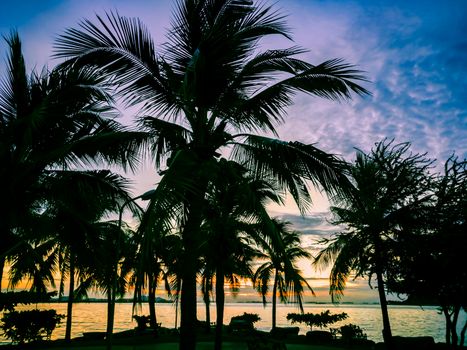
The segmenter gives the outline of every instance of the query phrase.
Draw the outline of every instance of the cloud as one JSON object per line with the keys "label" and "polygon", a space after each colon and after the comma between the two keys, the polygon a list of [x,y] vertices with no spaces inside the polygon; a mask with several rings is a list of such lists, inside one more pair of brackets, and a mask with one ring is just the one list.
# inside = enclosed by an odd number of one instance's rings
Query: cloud
{"label": "cloud", "polygon": [[329,213],[323,213],[313,213],[305,216],[290,214],[285,214],[277,216],[282,220],[290,222],[293,229],[298,231],[305,235],[328,236],[336,227],[329,223],[330,215]]}
{"label": "cloud", "polygon": [[[280,127],[280,135],[286,139],[294,138],[307,143],[319,142],[318,147],[330,152],[340,154],[349,159],[353,159],[355,147],[368,151],[374,143],[386,137],[395,139],[399,142],[412,141],[414,151],[421,153],[427,152],[430,157],[439,159],[441,164],[455,149],[461,157],[467,156],[467,113],[466,109],[467,83],[465,79],[467,55],[467,43],[464,35],[466,27],[466,5],[442,9],[439,13],[424,3],[408,4],[400,2],[390,5],[350,3],[343,7],[341,2],[325,1],[302,3],[303,9],[299,12],[293,6],[290,18],[296,29],[295,38],[297,43],[312,51],[304,57],[315,63],[335,57],[342,57],[366,71],[371,84],[364,85],[373,93],[372,97],[356,98],[349,103],[336,103],[301,95],[297,96],[295,105],[291,107],[285,124]],[[292,5],[298,2],[289,1]]]}
{"label": "cloud", "polygon": [[[411,141],[415,152],[427,152],[430,157],[439,159],[439,165],[455,150],[462,157],[467,157],[467,82],[465,78],[467,57],[467,2],[456,1],[454,5],[439,5],[418,1],[375,2],[371,1],[317,1],[281,0],[274,6],[289,15],[287,21],[293,32],[294,44],[282,38],[274,37],[264,41],[265,46],[285,47],[297,44],[311,50],[302,57],[315,64],[328,59],[340,57],[364,70],[371,83],[363,84],[374,94],[363,98],[355,97],[353,101],[340,103],[299,94],[295,98],[295,104],[289,109],[285,124],[279,127],[279,134],[284,139],[313,143],[318,142],[318,147],[326,151],[341,155],[349,160],[354,159],[355,147],[368,151],[374,143],[386,137],[395,138],[397,142]],[[47,63],[52,66],[58,61],[50,59],[54,37],[68,27],[75,27],[81,18],[94,18],[94,14],[117,9],[122,15],[139,17],[148,27],[158,45],[165,41],[174,2],[170,0],[151,1],[141,0],[130,2],[122,0],[85,0],[79,2],[68,0],[54,3],[47,1],[40,5],[31,6],[29,12],[9,10],[0,15],[0,28],[3,35],[13,26],[17,26],[23,39],[25,56],[29,68],[40,68]],[[147,178],[144,184],[156,183],[154,172],[149,169],[147,173],[139,175],[138,180]],[[0,48],[3,58],[7,47],[2,40]],[[147,188],[138,185],[136,192],[144,192]],[[323,211],[325,205],[319,205],[314,211]],[[6,67],[0,61],[0,75]]]}

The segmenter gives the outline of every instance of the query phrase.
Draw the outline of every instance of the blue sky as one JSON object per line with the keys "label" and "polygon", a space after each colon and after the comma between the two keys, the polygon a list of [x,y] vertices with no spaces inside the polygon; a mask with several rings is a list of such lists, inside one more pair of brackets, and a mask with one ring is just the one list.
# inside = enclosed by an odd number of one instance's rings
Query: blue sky
{"label": "blue sky", "polygon": [[[428,157],[437,159],[438,169],[454,150],[462,158],[467,158],[467,26],[467,0],[431,1],[350,1],[278,0],[275,6],[288,16],[288,22],[292,30],[294,43],[278,38],[268,39],[264,46],[285,47],[297,44],[310,50],[302,57],[315,64],[331,58],[342,58],[364,70],[370,82],[365,85],[373,95],[341,103],[323,100],[304,95],[297,95],[293,106],[289,109],[285,124],[279,127],[279,134],[283,139],[314,143],[328,152],[339,154],[349,160],[353,159],[355,147],[367,151],[377,142],[386,137],[401,142],[410,141],[414,152],[427,153]],[[41,68],[46,63],[51,67],[57,62],[50,59],[54,37],[67,27],[75,26],[81,18],[93,18],[95,13],[116,9],[123,15],[140,17],[150,29],[157,43],[163,43],[170,21],[173,0],[143,1],[107,1],[103,0],[61,1],[3,1],[0,6],[0,33],[6,36],[11,28],[18,28],[23,41],[25,56],[29,67]],[[331,228],[326,226],[327,201],[317,198],[315,210],[305,220],[298,218],[292,205],[283,209],[273,208],[278,213],[284,213],[310,236],[329,235]],[[133,177],[137,185],[134,193],[142,193],[157,182],[153,171],[148,167]],[[2,42],[0,46],[0,75],[5,69],[6,45]]]}

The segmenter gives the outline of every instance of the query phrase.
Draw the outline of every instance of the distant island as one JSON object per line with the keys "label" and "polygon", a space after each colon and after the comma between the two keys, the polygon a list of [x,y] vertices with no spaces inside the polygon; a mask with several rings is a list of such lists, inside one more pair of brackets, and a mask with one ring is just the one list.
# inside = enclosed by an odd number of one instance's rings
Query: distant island
{"label": "distant island", "polygon": [[[78,300],[74,300],[74,303],[107,303],[107,299],[101,298],[88,298],[86,299]],[[57,298],[53,298],[49,301],[46,302],[49,303],[64,303],[68,301],[68,296],[63,297],[59,299]],[[116,302],[119,303],[133,303],[135,299],[131,298],[123,298],[121,299],[117,299]],[[156,303],[172,303],[173,301],[159,297],[156,297]],[[147,302],[148,300],[147,296],[143,296],[141,301],[143,302]]]}

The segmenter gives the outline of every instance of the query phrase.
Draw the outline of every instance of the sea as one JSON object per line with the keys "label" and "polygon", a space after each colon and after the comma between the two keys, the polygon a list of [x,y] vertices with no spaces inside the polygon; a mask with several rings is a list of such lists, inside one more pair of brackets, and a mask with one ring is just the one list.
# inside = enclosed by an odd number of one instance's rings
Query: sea
{"label": "sea", "polygon": [[[424,307],[399,305],[389,305],[389,312],[393,335],[406,336],[432,336],[436,342],[445,342],[445,320],[443,315],[439,312],[437,307],[429,306]],[[381,311],[378,304],[304,304],[304,312],[317,313],[328,310],[334,313],[347,313],[349,317],[345,320],[330,326],[334,328],[350,323],[357,325],[363,329],[368,338],[376,342],[382,341],[382,328]],[[81,337],[83,332],[106,331],[106,303],[101,302],[83,303],[74,303],[73,312],[72,337]],[[226,303],[225,308],[224,324],[228,324],[233,316],[241,315],[245,312],[258,314],[262,319],[255,324],[255,328],[268,332],[271,328],[272,311],[270,303],[265,307],[260,303],[240,303]],[[116,303],[115,332],[128,330],[136,327],[136,323],[132,318],[132,303]],[[163,327],[174,328],[179,326],[179,317],[176,317],[176,306],[171,303],[156,303],[157,322],[161,323]],[[299,312],[296,306],[280,304],[277,307],[277,326],[300,326],[300,334],[304,334],[309,330],[306,325],[292,325],[286,318],[287,314]],[[55,309],[60,314],[66,314],[66,303],[41,303],[36,305],[18,306],[16,310],[24,310],[33,308],[44,309]],[[52,339],[59,339],[64,337],[65,331],[65,319],[52,333]],[[198,320],[205,320],[205,307],[204,303],[198,303]],[[458,324],[460,329],[466,321],[467,315],[462,310]],[[143,304],[141,310],[137,311],[139,315],[149,315],[147,305]],[[216,314],[214,304],[211,305],[211,321],[215,321]],[[9,340],[0,337],[0,344],[8,344]]]}

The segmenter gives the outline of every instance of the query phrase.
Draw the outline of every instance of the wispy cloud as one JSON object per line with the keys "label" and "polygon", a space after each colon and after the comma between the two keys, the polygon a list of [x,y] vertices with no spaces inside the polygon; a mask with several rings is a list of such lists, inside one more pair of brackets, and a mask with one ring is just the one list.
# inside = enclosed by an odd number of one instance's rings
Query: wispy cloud
{"label": "wispy cloud", "polygon": [[[376,142],[386,137],[395,139],[399,142],[411,141],[414,150],[421,153],[428,152],[428,156],[444,161],[454,150],[463,157],[467,156],[467,83],[465,79],[467,55],[467,40],[461,33],[465,32],[467,7],[465,3],[457,2],[457,6],[445,7],[437,13],[425,3],[406,4],[402,2],[382,5],[352,2],[342,6],[342,2],[327,1],[323,2],[301,2],[302,10],[298,11],[292,6],[293,11],[290,18],[296,29],[296,42],[312,50],[307,57],[315,63],[334,57],[342,57],[366,71],[371,84],[366,85],[373,95],[364,99],[356,98],[351,103],[337,104],[299,95],[296,105],[291,108],[287,122],[281,129],[281,135],[287,138],[297,138],[304,142],[319,142],[319,146],[328,151],[340,154],[349,159],[353,158],[354,146],[366,151]],[[288,1],[293,5],[297,1]]]}

